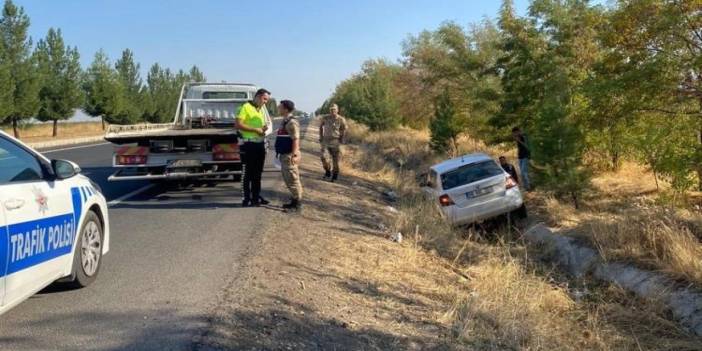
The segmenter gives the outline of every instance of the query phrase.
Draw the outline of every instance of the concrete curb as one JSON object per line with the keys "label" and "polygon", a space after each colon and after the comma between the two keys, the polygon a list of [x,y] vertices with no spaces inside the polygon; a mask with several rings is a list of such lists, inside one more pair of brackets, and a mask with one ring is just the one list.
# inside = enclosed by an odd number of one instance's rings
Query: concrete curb
{"label": "concrete curb", "polygon": [[63,139],[47,141],[37,142],[26,142],[25,144],[35,149],[42,149],[56,147],[68,146],[82,144],[92,143],[104,141],[104,136],[101,135],[99,136],[84,137],[72,139]]}
{"label": "concrete curb", "polygon": [[674,317],[685,327],[698,336],[702,336],[702,293],[694,289],[681,287],[665,275],[660,273],[646,271],[624,263],[608,263],[603,261],[595,250],[579,244],[572,238],[555,234],[542,224],[537,224],[525,232],[524,238],[529,242],[545,246],[553,252],[555,261],[572,275],[578,278],[590,273],[597,279],[618,285],[630,291],[643,298],[660,300],[670,308]]}

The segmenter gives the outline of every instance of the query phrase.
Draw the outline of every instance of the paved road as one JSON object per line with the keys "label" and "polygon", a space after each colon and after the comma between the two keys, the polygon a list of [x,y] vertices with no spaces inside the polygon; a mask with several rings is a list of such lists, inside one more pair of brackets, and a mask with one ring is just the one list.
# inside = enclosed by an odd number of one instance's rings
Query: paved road
{"label": "paved road", "polygon": [[[86,289],[67,291],[50,287],[0,317],[0,350],[66,350],[87,349],[91,350],[190,349],[191,338],[205,327],[209,311],[215,308],[219,293],[236,274],[237,265],[247,250],[256,245],[256,237],[266,223],[264,214],[275,209],[255,208],[240,208],[240,184],[228,183],[212,188],[194,188],[168,191],[157,186],[111,206],[111,251],[105,258],[97,281]],[[46,153],[49,157],[74,160],[80,164],[86,174],[100,185],[109,202],[149,185],[143,182],[109,183],[105,180],[110,173],[111,145],[96,145]],[[277,173],[264,173],[264,189],[280,189]],[[278,194],[270,190],[265,195],[275,199]]]}

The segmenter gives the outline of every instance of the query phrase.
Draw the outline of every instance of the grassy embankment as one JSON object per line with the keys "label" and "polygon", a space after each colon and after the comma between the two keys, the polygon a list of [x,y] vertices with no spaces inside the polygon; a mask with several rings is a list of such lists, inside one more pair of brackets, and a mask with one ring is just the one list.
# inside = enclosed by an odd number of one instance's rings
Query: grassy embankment
{"label": "grassy embankment", "polygon": [[[69,139],[81,137],[99,136],[104,134],[102,127],[100,122],[78,122],[74,123],[58,123],[58,132],[56,138],[52,136],[53,126],[51,123],[35,124],[28,124],[21,126],[19,131],[21,140],[25,142],[37,142],[64,139]],[[1,130],[13,136],[12,128],[8,126],[3,126]]]}
{"label": "grassy embankment", "polygon": [[[416,247],[427,251],[444,265],[449,265],[463,276],[460,289],[453,286],[436,286],[438,290],[454,292],[452,302],[443,315],[453,324],[454,337],[468,346],[483,349],[590,349],[619,350],[660,349],[677,350],[702,348],[700,340],[691,336],[670,320],[669,313],[655,301],[641,301],[617,287],[589,281],[573,281],[529,251],[520,239],[518,230],[495,233],[483,233],[451,228],[442,221],[435,206],[423,200],[416,185],[416,174],[438,160],[428,149],[427,133],[406,129],[392,132],[372,133],[357,125],[352,125],[346,161],[353,164],[354,176],[379,182],[400,194],[399,211],[390,230],[403,232]],[[702,222],[698,205],[676,208],[662,204],[652,176],[636,164],[625,164],[620,171],[597,175],[580,211],[542,192],[536,191],[527,195],[532,221],[544,221],[568,234],[582,238],[598,249],[604,258],[629,261],[642,266],[664,271],[694,284],[702,285],[702,246],[699,241]],[[461,143],[461,153],[485,151],[492,155],[511,154],[508,149],[490,147],[465,138]],[[403,264],[407,270],[425,265],[438,264],[413,257]],[[660,192],[666,191],[663,183]]]}

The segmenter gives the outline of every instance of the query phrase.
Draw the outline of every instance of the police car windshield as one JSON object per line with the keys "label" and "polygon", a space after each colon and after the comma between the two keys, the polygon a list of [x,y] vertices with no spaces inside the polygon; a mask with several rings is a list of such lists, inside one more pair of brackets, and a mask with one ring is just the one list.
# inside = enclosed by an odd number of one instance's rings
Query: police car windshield
{"label": "police car windshield", "polygon": [[493,160],[487,160],[481,162],[465,165],[445,173],[441,175],[442,189],[446,190],[465,185],[484,179],[499,175],[503,173],[503,171]]}

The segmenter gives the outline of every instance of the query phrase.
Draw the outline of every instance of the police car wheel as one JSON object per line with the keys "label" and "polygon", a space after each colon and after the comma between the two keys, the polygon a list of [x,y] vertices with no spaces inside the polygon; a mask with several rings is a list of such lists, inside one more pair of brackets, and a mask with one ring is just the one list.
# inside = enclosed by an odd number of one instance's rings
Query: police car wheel
{"label": "police car wheel", "polygon": [[84,287],[90,285],[97,277],[100,267],[102,255],[103,236],[101,223],[98,217],[94,212],[90,211],[87,214],[81,229],[76,248],[73,265],[74,275],[73,285],[77,287]]}

